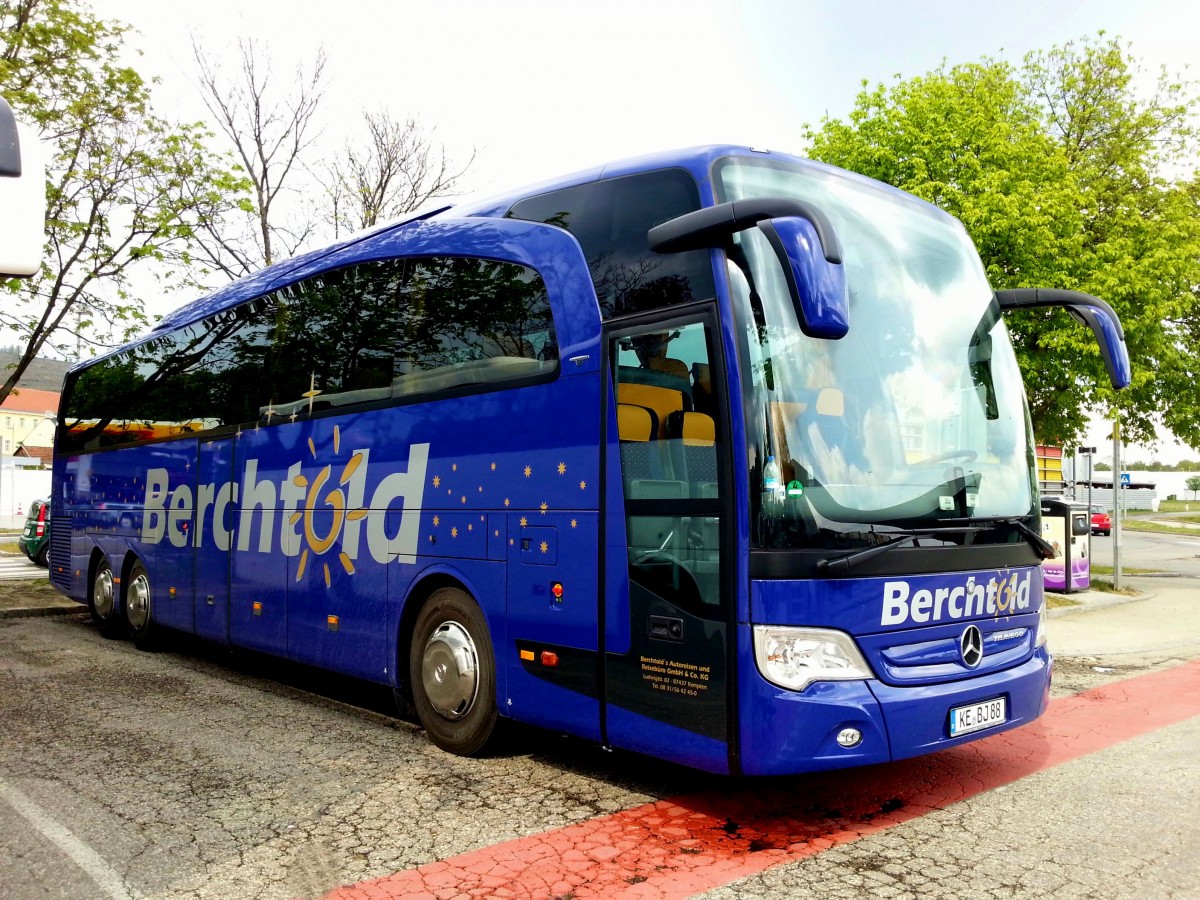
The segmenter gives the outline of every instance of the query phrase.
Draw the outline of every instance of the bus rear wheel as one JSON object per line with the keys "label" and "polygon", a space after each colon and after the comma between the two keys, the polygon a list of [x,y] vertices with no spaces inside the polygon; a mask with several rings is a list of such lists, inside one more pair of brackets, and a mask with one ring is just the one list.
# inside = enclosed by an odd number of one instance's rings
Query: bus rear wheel
{"label": "bus rear wheel", "polygon": [[147,570],[140,561],[136,561],[130,570],[125,589],[125,617],[129,632],[136,646],[143,650],[152,649],[156,628],[154,623],[151,599],[151,586]]}
{"label": "bus rear wheel", "polygon": [[417,715],[435,745],[456,755],[473,756],[484,752],[493,741],[497,730],[496,677],[493,648],[483,613],[470,596],[457,588],[443,588],[434,592],[424,604],[416,621],[409,660],[409,673]]}
{"label": "bus rear wheel", "polygon": [[98,564],[92,580],[92,585],[88,600],[88,606],[91,617],[103,636],[113,638],[119,636],[121,621],[116,611],[115,598],[115,584],[111,568],[106,560],[101,560]]}

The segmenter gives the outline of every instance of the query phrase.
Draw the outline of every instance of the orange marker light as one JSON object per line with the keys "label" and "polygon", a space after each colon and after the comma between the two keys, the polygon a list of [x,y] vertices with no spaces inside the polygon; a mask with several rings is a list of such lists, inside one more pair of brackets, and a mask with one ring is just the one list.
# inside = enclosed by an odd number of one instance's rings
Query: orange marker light
{"label": "orange marker light", "polygon": [[541,656],[541,664],[548,667],[554,667],[558,665],[558,657],[556,653],[549,651],[542,651]]}
{"label": "orange marker light", "polygon": [[556,599],[561,599],[563,595],[564,591],[563,587],[561,583],[556,582],[552,584],[552,593]]}
{"label": "orange marker light", "polygon": [[534,661],[535,655],[532,650],[526,650],[522,649],[520,652],[520,658],[524,661]]}

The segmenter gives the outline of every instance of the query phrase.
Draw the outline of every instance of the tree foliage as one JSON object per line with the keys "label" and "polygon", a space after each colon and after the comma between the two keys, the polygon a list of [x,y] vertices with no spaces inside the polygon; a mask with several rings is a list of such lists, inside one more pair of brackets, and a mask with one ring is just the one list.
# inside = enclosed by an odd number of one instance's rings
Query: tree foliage
{"label": "tree foliage", "polygon": [[1195,389],[1200,363],[1200,178],[1181,167],[1195,164],[1197,98],[1191,87],[1161,72],[1147,97],[1134,90],[1139,67],[1119,41],[1101,37],[1028,55],[1020,67],[993,60],[941,68],[920,77],[863,89],[846,121],[827,119],[809,133],[813,157],[892,184],[947,209],[961,220],[976,243],[993,287],[1061,287],[1086,291],[1108,300],[1121,316],[1134,368],[1134,384],[1122,393],[1111,389],[1093,335],[1060,310],[1034,310],[1006,316],[1026,382],[1035,432],[1041,443],[1070,444],[1084,432],[1089,414],[1121,415],[1127,440],[1153,442],[1159,421],[1191,446],[1200,447],[1200,396]]}
{"label": "tree foliage", "polygon": [[242,185],[238,177],[204,148],[204,126],[169,121],[153,113],[149,84],[132,68],[119,63],[127,26],[95,18],[82,4],[67,0],[0,0],[0,90],[22,117],[34,124],[47,148],[47,254],[40,274],[31,280],[3,282],[9,295],[0,309],[0,324],[15,333],[22,346],[22,358],[0,386],[0,401],[9,394],[31,361],[43,351],[53,350],[64,356],[79,355],[84,344],[108,343],[144,326],[142,304],[128,293],[129,277],[188,241],[208,217],[221,214]]}

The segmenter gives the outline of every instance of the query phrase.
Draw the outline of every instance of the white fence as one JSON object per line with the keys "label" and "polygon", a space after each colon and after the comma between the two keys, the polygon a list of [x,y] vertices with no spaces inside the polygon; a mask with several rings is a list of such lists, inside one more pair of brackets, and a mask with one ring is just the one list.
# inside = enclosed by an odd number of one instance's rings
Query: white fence
{"label": "white fence", "polygon": [[10,529],[21,528],[33,500],[49,498],[51,487],[51,471],[47,469],[22,468],[11,464],[9,459],[0,460],[0,528]]}
{"label": "white fence", "polygon": [[[1121,492],[1123,509],[1158,511],[1160,502],[1173,495],[1180,501],[1196,501],[1200,509],[1200,499],[1185,487],[1187,479],[1200,473],[1188,472],[1156,472],[1140,470],[1129,472],[1131,486]],[[1113,507],[1111,472],[1094,473],[1091,505],[1101,506],[1111,511]],[[1080,466],[1080,481],[1074,487],[1074,498],[1080,502],[1088,502],[1088,492],[1085,466]]]}

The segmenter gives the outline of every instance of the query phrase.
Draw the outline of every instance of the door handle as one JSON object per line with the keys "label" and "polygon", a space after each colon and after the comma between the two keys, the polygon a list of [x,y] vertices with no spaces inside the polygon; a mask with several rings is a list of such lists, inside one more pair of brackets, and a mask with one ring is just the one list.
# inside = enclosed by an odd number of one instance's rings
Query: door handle
{"label": "door handle", "polygon": [[679,643],[683,642],[683,620],[678,618],[659,616],[651,616],[649,622],[649,637],[653,640],[659,640]]}

